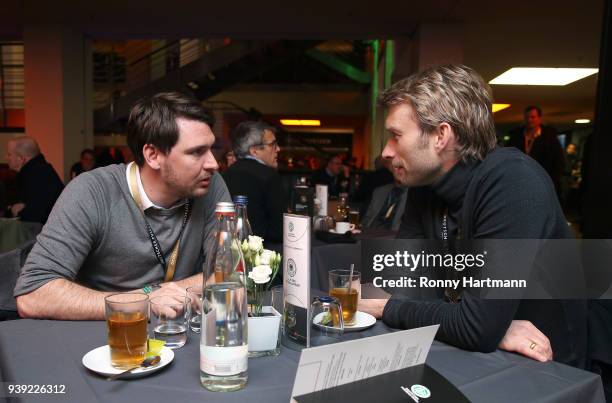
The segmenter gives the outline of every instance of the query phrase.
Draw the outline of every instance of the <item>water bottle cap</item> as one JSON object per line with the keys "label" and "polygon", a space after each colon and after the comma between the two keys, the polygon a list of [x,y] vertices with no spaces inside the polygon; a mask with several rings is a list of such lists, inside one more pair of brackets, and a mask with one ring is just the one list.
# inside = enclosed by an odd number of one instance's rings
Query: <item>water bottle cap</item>
{"label": "water bottle cap", "polygon": [[248,197],[245,195],[236,195],[234,198],[234,203],[236,203],[238,205],[242,205],[246,206],[248,203]]}
{"label": "water bottle cap", "polygon": [[335,298],[330,296],[322,296],[318,297],[319,301],[325,303],[330,303],[335,301]]}
{"label": "water bottle cap", "polygon": [[218,213],[235,213],[234,203],[228,202],[218,202],[216,206],[215,212]]}

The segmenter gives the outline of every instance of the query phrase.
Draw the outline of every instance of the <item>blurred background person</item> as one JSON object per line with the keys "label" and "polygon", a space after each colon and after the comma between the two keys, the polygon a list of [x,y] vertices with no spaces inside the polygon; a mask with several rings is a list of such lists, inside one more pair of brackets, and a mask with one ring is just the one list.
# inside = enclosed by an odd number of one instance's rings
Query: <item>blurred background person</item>
{"label": "blurred background person", "polygon": [[261,237],[270,242],[281,242],[283,233],[283,217],[287,204],[287,193],[284,189],[281,178],[278,172],[278,154],[280,150],[278,145],[274,128],[262,121],[246,121],[239,124],[231,133],[231,142],[237,161],[222,174],[232,198],[238,195],[247,196],[248,202],[247,211],[253,234]]}
{"label": "blurred background person", "polygon": [[394,180],[393,175],[391,172],[391,162],[379,155],[374,161],[375,170],[365,173],[355,196],[355,201],[360,202],[362,207],[360,211],[361,215],[365,214],[375,189],[384,185],[392,184]]}
{"label": "blurred background person", "polygon": [[404,186],[398,181],[394,181],[394,183],[387,184],[376,188],[374,191],[368,207],[361,224],[364,229],[379,228],[395,231],[399,230],[402,216],[406,206],[408,187]]}
{"label": "blurred background person", "polygon": [[77,162],[71,167],[70,176],[70,180],[82,173],[94,169],[96,161],[94,150],[86,148],[81,153],[79,162]]}
{"label": "blurred background person", "polygon": [[346,179],[342,173],[343,168],[342,160],[340,155],[333,155],[328,161],[325,168],[313,174],[312,179],[312,185],[320,184],[328,186],[328,195],[331,197],[337,197],[339,193],[344,191],[341,186],[344,181],[346,181],[345,186],[348,189],[348,179]]}
{"label": "blurred background person", "polygon": [[233,150],[230,149],[223,153],[220,163],[220,172],[224,172],[236,162],[236,156]]}
{"label": "blurred background person", "polygon": [[52,166],[47,162],[42,154],[36,141],[29,137],[24,136],[9,140],[7,147],[7,161],[10,169],[17,172],[18,201],[9,207],[10,213],[13,217],[18,217],[24,221],[38,222],[44,224],[47,220],[52,208],[64,187],[60,178]]}
{"label": "blurred background person", "polygon": [[524,113],[524,125],[510,132],[510,138],[505,145],[515,147],[533,158],[544,168],[551,178],[555,187],[558,197],[560,197],[561,191],[561,179],[564,167],[564,157],[562,148],[557,136],[557,132],[554,127],[542,125],[542,111],[540,107],[531,105],[525,108]]}

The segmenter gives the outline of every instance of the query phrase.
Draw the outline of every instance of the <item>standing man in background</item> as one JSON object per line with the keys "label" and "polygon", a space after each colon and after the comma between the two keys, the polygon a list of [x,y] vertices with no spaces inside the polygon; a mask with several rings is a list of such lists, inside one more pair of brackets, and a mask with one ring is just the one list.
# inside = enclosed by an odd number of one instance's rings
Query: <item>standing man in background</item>
{"label": "standing man in background", "polygon": [[536,106],[527,106],[524,111],[524,125],[510,132],[510,138],[505,146],[515,147],[535,159],[546,171],[552,179],[557,195],[560,195],[561,187],[561,180],[564,168],[564,158],[563,151],[557,136],[557,132],[554,127],[542,125],[542,111],[540,107]]}

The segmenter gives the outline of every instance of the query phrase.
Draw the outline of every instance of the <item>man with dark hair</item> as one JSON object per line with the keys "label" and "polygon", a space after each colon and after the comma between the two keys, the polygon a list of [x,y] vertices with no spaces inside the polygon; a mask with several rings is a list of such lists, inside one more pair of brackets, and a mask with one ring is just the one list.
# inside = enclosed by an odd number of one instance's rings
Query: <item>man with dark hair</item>
{"label": "man with dark hair", "polygon": [[63,183],[54,169],[45,159],[41,153],[38,144],[34,139],[25,136],[12,139],[7,143],[7,159],[9,168],[17,172],[18,197],[19,201],[10,206],[9,209],[13,217],[18,217],[22,220],[44,224],[47,220],[52,208],[64,187]]}
{"label": "man with dark hair", "polygon": [[[333,155],[327,162],[326,167],[314,174],[312,178],[312,183],[326,185],[328,186],[328,196],[338,196],[343,190],[341,186],[343,180],[348,182],[348,180],[342,173],[342,159],[340,155]],[[344,190],[348,192],[348,186]]]}
{"label": "man with dark hair", "polygon": [[557,194],[560,195],[561,187],[561,180],[564,168],[564,157],[562,148],[557,136],[557,132],[554,127],[542,125],[542,111],[540,107],[532,105],[525,108],[524,113],[524,125],[510,132],[510,139],[506,142],[505,146],[515,147],[526,154],[530,156],[539,163],[550,176],[555,187]]}
{"label": "man with dark hair", "polygon": [[[391,135],[383,151],[383,157],[391,160],[395,179],[410,188],[405,212],[398,237],[408,239],[437,239],[448,245],[459,239],[563,239],[571,236],[549,176],[534,160],[512,148],[497,148],[491,108],[492,99],[489,87],[477,73],[468,67],[451,65],[431,68],[396,83],[381,95],[380,103],[389,109],[385,124]],[[381,318],[391,327],[408,328],[439,324],[437,339],[468,350],[491,352],[497,348],[518,353],[540,361],[553,359],[575,366],[584,366],[586,335],[586,308],[584,301],[483,299],[467,290],[460,295],[446,294],[444,299],[423,301],[401,298],[361,300],[360,309]]]}
{"label": "man with dark hair", "polygon": [[94,169],[96,161],[94,150],[87,148],[83,149],[80,155],[80,160],[71,166],[70,177],[72,179],[84,172],[90,171],[90,170]]}
{"label": "man with dark hair", "polygon": [[232,196],[245,195],[248,199],[248,216],[254,235],[262,237],[267,241],[274,242],[281,242],[283,233],[283,216],[287,203],[287,198],[280,176],[277,171],[278,164],[277,160],[279,151],[274,128],[261,121],[247,121],[240,123],[232,132],[231,137],[232,147],[238,160],[222,174]]}
{"label": "man with dark hair", "polygon": [[154,296],[168,294],[184,294],[188,286],[201,285],[203,253],[212,242],[215,223],[214,212],[217,201],[231,201],[226,187],[217,171],[218,166],[211,151],[215,138],[211,130],[211,120],[198,102],[179,93],[162,93],[136,102],[128,119],[128,143],[136,161],[127,165],[117,164],[84,173],[71,181],[60,197],[27,260],[15,288],[18,311],[22,317],[73,320],[95,320],[104,318],[104,297],[113,292],[141,290]]}

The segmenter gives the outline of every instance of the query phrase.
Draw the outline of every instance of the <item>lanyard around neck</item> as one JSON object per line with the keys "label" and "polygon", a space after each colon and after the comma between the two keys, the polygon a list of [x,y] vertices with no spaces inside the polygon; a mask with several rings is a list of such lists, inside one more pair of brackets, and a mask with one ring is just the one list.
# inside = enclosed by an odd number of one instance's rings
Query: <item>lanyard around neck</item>
{"label": "lanyard around neck", "polygon": [[184,215],[179,235],[167,264],[163,252],[158,240],[147,219],[142,206],[142,201],[138,185],[137,178],[138,173],[136,163],[132,163],[129,172],[129,188],[135,202],[143,215],[147,230],[154,252],[159,263],[161,264],[165,271],[164,282],[172,281],[175,271],[178,258],[179,246],[182,235],[190,216],[191,205],[191,201],[187,200],[184,207]]}
{"label": "lanyard around neck", "polygon": [[[448,224],[449,216],[448,218],[449,213],[448,208],[444,208],[442,217],[441,234],[444,253],[451,253],[450,246]],[[444,296],[447,302],[458,303],[461,301],[462,286],[456,289],[451,287],[446,287],[444,292]],[[451,278],[454,279],[460,278],[460,275],[453,269],[450,275]]]}

